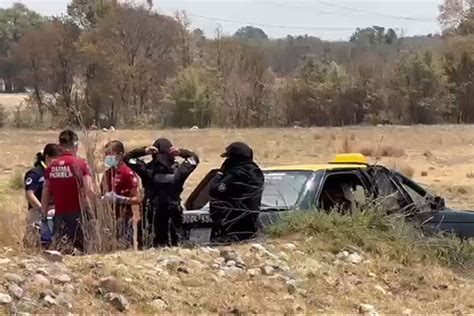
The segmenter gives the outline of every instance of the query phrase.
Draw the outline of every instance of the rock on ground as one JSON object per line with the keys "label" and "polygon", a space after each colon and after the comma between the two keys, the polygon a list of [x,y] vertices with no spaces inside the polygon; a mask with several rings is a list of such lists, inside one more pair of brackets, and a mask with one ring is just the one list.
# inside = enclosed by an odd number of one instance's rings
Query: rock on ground
{"label": "rock on ground", "polygon": [[163,299],[159,298],[152,300],[152,306],[158,309],[164,309],[168,307],[168,304]]}
{"label": "rock on ground", "polygon": [[283,248],[287,250],[296,250],[297,248],[297,246],[295,244],[291,243],[287,243],[283,245]]}
{"label": "rock on ground", "polygon": [[60,252],[52,250],[47,250],[43,252],[43,257],[52,262],[63,262],[63,256]]}
{"label": "rock on ground", "polygon": [[287,280],[285,283],[287,290],[289,294],[294,294],[296,293],[298,289],[297,288],[296,281],[292,280]]}
{"label": "rock on ground", "polygon": [[273,266],[269,265],[266,265],[262,267],[261,268],[262,275],[269,276],[270,276],[274,275],[275,271],[275,268]]}
{"label": "rock on ground", "polygon": [[0,305],[10,304],[12,301],[12,299],[10,295],[2,293],[0,293]]}
{"label": "rock on ground", "polygon": [[24,282],[25,280],[26,279],[22,276],[17,274],[11,273],[6,273],[4,276],[5,279],[10,282],[19,284]]}
{"label": "rock on ground", "polygon": [[9,290],[12,295],[17,299],[19,299],[23,297],[23,294],[24,292],[22,288],[15,284],[11,284],[9,287]]}
{"label": "rock on ground", "polygon": [[50,285],[50,280],[43,275],[41,274],[37,274],[34,276],[33,283],[34,285],[39,286],[46,287]]}
{"label": "rock on ground", "polygon": [[50,296],[51,295],[46,295],[43,299],[44,302],[46,306],[53,306],[57,304],[57,303],[54,297]]}
{"label": "rock on ground", "polygon": [[37,270],[36,268],[36,273],[42,275],[46,277],[47,277],[51,274],[44,268],[38,268]]}
{"label": "rock on ground", "polygon": [[355,252],[350,252],[346,250],[344,250],[337,254],[335,263],[342,261],[352,264],[356,265],[360,264],[364,260],[362,256],[359,253]]}
{"label": "rock on ground", "polygon": [[106,300],[115,308],[119,311],[122,312],[126,311],[129,307],[129,303],[127,299],[122,295],[113,293],[108,293],[105,297]]}
{"label": "rock on ground", "polygon": [[69,275],[65,274],[60,274],[62,275],[59,275],[55,277],[54,276],[54,281],[59,282],[57,283],[62,283],[62,284],[71,282],[71,277]]}
{"label": "rock on ground", "polygon": [[118,292],[120,288],[119,282],[118,282],[116,278],[112,277],[108,277],[100,280],[100,287],[106,291],[107,292]]}
{"label": "rock on ground", "polygon": [[0,258],[0,265],[8,264],[12,261],[10,259],[6,258]]}
{"label": "rock on ground", "polygon": [[271,254],[263,245],[256,243],[255,243],[251,245],[251,248],[256,251],[262,254],[268,255],[272,255]]}
{"label": "rock on ground", "polygon": [[205,253],[207,254],[216,255],[220,255],[220,251],[218,249],[210,247],[202,247],[201,246],[200,251]]}
{"label": "rock on ground", "polygon": [[377,316],[379,315],[374,306],[369,304],[360,304],[358,308],[359,315],[360,314],[371,316]]}
{"label": "rock on ground", "polygon": [[258,274],[259,276],[259,270],[257,269],[252,268],[254,269],[249,269],[247,272],[247,273],[249,276],[249,277],[253,278],[257,276]]}
{"label": "rock on ground", "polygon": [[220,256],[224,258],[226,262],[229,261],[233,260],[234,262],[238,257],[237,251],[230,249],[225,248],[220,251]]}

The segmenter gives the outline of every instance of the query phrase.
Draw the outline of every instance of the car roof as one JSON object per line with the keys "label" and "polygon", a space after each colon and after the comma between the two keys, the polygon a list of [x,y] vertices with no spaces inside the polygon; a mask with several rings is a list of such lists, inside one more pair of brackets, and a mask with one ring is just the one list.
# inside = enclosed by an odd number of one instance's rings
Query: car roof
{"label": "car roof", "polygon": [[297,165],[275,166],[262,169],[267,172],[270,171],[313,171],[311,172],[320,171],[326,171],[344,169],[363,169],[367,168],[367,165],[357,164],[306,164],[308,165],[300,164],[302,165]]}
{"label": "car roof", "polygon": [[328,163],[324,164],[302,164],[283,166],[277,166],[264,169],[266,171],[313,171],[311,172],[320,171],[336,170],[347,169],[364,169],[368,167],[368,162],[365,156],[359,153],[346,153],[336,155],[334,159]]}

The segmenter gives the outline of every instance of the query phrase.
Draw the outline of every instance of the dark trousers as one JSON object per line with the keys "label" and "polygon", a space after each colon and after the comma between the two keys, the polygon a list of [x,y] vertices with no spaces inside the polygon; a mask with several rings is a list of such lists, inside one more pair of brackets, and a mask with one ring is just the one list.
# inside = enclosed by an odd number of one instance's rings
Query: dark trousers
{"label": "dark trousers", "polygon": [[54,215],[54,242],[56,246],[59,250],[68,251],[72,251],[74,247],[82,252],[84,251],[84,241],[83,224],[81,212],[77,214],[65,215]]}
{"label": "dark trousers", "polygon": [[254,238],[259,234],[258,213],[254,211],[244,211],[240,209],[233,209],[226,206],[226,207],[211,205],[211,217],[214,223],[212,235],[214,240],[225,240],[230,242],[245,241]]}
{"label": "dark trousers", "polygon": [[181,232],[182,222],[182,209],[179,207],[172,206],[174,207],[149,208],[145,213],[147,223],[145,225],[146,232],[151,239],[152,247],[178,246]]}

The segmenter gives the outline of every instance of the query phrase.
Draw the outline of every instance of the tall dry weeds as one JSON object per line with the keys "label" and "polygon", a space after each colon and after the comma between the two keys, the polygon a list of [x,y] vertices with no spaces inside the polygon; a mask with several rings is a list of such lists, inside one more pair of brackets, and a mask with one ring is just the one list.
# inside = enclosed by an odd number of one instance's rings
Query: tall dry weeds
{"label": "tall dry weeds", "polygon": [[84,129],[84,133],[81,141],[86,155],[86,159],[91,170],[93,183],[93,189],[96,194],[96,198],[89,202],[89,206],[83,214],[83,226],[85,249],[86,253],[105,253],[115,251],[121,248],[120,243],[117,237],[117,229],[118,225],[115,213],[115,206],[101,200],[101,175],[104,170],[102,162],[102,153],[104,145],[97,132],[89,132]]}
{"label": "tall dry weeds", "polygon": [[13,247],[18,249],[22,249],[22,242],[24,234],[26,227],[24,217],[20,214],[24,214],[25,210],[20,208],[22,207],[17,204],[12,202],[2,201],[0,204],[0,246],[5,247]]}

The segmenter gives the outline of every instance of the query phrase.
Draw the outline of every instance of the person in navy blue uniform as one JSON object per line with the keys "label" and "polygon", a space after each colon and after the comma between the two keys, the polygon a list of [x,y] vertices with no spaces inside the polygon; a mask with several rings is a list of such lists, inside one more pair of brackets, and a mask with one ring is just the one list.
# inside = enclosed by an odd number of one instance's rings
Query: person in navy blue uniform
{"label": "person in navy blue uniform", "polygon": [[61,153],[61,148],[55,144],[47,144],[41,153],[37,153],[34,167],[25,174],[24,179],[25,196],[28,203],[27,225],[28,225],[27,233],[25,242],[31,242],[36,244],[37,236],[36,232],[39,227],[41,230],[41,243],[44,245],[48,245],[51,241],[50,236],[48,236],[47,222],[42,224],[41,202],[44,180],[44,172],[48,164],[50,164],[52,160],[58,157]]}

